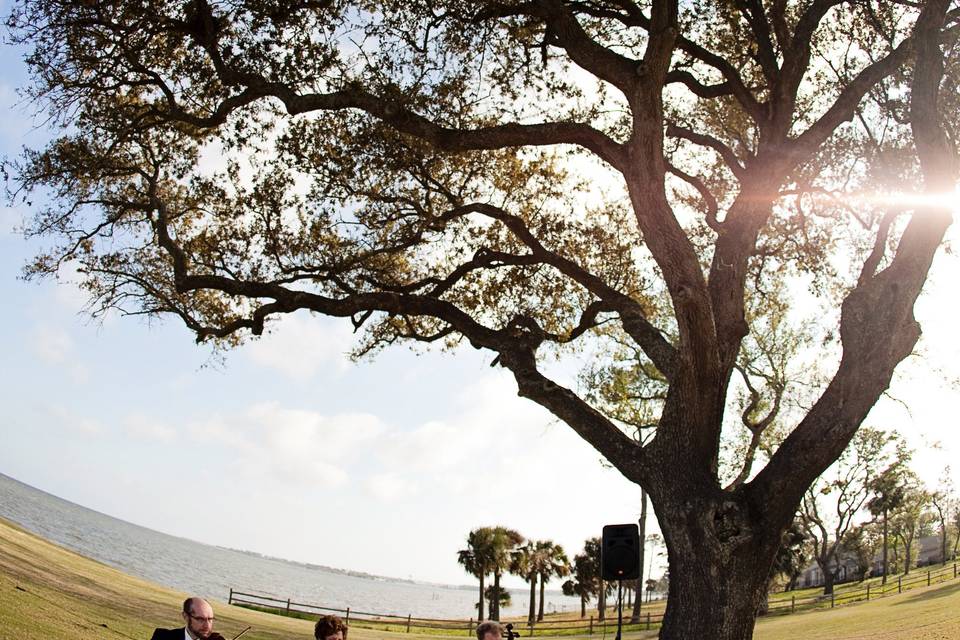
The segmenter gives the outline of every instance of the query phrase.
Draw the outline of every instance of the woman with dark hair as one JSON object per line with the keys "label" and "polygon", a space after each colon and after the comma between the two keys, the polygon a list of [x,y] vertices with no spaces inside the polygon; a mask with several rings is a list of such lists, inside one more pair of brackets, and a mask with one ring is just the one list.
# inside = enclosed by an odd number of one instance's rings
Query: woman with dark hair
{"label": "woman with dark hair", "polygon": [[346,640],[348,628],[342,619],[334,615],[326,615],[319,618],[315,626],[314,636],[316,640]]}

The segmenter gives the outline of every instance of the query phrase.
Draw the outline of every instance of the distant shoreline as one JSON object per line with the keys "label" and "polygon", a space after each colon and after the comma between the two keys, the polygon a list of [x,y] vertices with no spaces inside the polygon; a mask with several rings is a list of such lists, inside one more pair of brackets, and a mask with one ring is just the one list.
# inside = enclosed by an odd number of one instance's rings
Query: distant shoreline
{"label": "distant shoreline", "polygon": [[[430,616],[468,615],[476,599],[477,584],[450,584],[385,576],[288,559],[253,551],[209,544],[149,528],[70,501],[0,472],[0,515],[38,536],[124,571],[173,588],[193,592],[216,593],[225,598],[229,589],[254,590],[334,606],[361,606],[386,599],[407,613],[411,610]],[[189,577],[174,569],[173,559],[184,554],[201,555],[207,563]],[[558,590],[546,590],[547,596],[556,603],[556,610],[572,609],[574,604]],[[332,590],[337,578],[368,581],[371,586],[344,590],[347,584]],[[248,570],[239,559],[230,562],[229,553],[263,562],[259,570]],[[514,595],[517,609],[529,594],[527,586],[506,587]],[[320,572],[331,577],[313,580],[307,572]],[[407,587],[415,591],[392,593],[390,585],[396,590]],[[277,563],[292,569],[289,573],[269,563]],[[438,599],[433,591],[442,591]]]}

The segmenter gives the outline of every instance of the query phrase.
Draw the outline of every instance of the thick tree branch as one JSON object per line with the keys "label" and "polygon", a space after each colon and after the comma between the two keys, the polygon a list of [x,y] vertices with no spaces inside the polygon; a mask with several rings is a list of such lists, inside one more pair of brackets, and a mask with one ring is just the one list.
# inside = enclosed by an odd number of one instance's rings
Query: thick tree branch
{"label": "thick tree branch", "polygon": [[519,394],[540,404],[566,423],[629,479],[643,484],[649,471],[647,456],[644,447],[627,436],[613,423],[572,392],[547,378],[537,369],[535,356],[529,351],[513,350],[501,354],[500,362],[513,373],[518,385]]}
{"label": "thick tree branch", "polygon": [[706,85],[700,82],[690,71],[674,69],[669,71],[666,77],[666,84],[673,84],[671,83],[683,84],[690,92],[699,97],[709,99],[733,94],[732,85],[728,82],[711,85]]}
{"label": "thick tree branch", "polygon": [[674,123],[668,123],[665,135],[685,139],[695,144],[713,149],[723,160],[726,165],[737,178],[743,179],[746,174],[745,169],[736,155],[731,149],[720,141],[708,135],[698,133]]}
{"label": "thick tree branch", "polygon": [[718,204],[716,199],[712,193],[701,179],[695,176],[689,174],[670,164],[667,169],[671,174],[675,175],[696,189],[704,201],[706,208],[706,221],[709,227],[719,233],[721,229],[721,225],[717,218],[718,208]]}
{"label": "thick tree branch", "polygon": [[[920,335],[920,328],[913,316],[913,308],[935,254],[951,221],[950,209],[943,206],[923,208],[914,213],[901,238],[895,255],[888,267],[858,284],[843,302],[840,327],[843,353],[838,371],[820,398],[752,483],[759,500],[771,499],[773,495],[798,496],[844,449],[876,400],[888,388],[895,366],[910,354]],[[933,193],[951,193],[956,182],[956,160],[944,134],[936,106],[943,74],[939,35],[950,0],[929,0],[922,8],[911,40],[918,42],[911,99],[911,117],[926,188]]]}
{"label": "thick tree branch", "polygon": [[464,204],[459,211],[473,211],[483,214],[501,222],[541,260],[577,282],[593,295],[603,301],[604,307],[619,314],[625,330],[638,342],[660,371],[669,378],[674,373],[676,353],[673,346],[666,340],[661,332],[647,320],[642,308],[638,303],[627,295],[615,289],[593,274],[589,273],[576,263],[547,249],[533,234],[521,219],[491,205],[482,203]]}
{"label": "thick tree branch", "polygon": [[776,52],[774,47],[770,25],[767,20],[762,2],[758,0],[736,0],[735,4],[744,16],[754,36],[757,47],[756,57],[768,85],[773,86],[777,81],[779,74],[779,69]]}
{"label": "thick tree branch", "polygon": [[[789,144],[784,159],[789,163],[784,167],[787,171],[807,160],[836,130],[843,122],[851,120],[855,116],[857,107],[864,96],[878,81],[894,72],[911,54],[913,47],[913,36],[906,39],[889,54],[864,68],[854,79],[844,86],[838,97],[826,112],[812,125]],[[767,154],[757,160],[764,161]]]}

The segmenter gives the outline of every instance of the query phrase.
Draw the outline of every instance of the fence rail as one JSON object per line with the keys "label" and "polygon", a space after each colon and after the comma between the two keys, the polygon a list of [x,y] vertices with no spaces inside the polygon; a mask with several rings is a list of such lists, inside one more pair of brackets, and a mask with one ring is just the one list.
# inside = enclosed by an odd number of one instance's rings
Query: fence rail
{"label": "fence rail", "polygon": [[916,570],[911,574],[897,576],[895,580],[890,580],[886,585],[876,584],[855,584],[848,587],[839,584],[831,595],[820,595],[801,598],[780,599],[769,604],[768,614],[787,614],[799,610],[807,610],[819,608],[829,608],[860,601],[865,601],[913,589],[956,579],[958,575],[958,564],[954,563],[937,569]]}
{"label": "fence rail", "polygon": [[[290,616],[312,619],[330,613],[338,615],[354,626],[381,630],[473,636],[477,621],[473,619],[444,619],[359,611],[350,608],[340,609],[293,601],[260,594],[244,593],[231,588],[228,599],[229,604]],[[952,566],[945,566],[937,570],[918,571],[914,574],[902,575],[884,585],[870,584],[845,588],[840,584],[832,594],[805,597],[773,598],[769,603],[766,615],[786,615],[799,611],[830,608],[860,601],[865,601],[958,578],[958,566],[955,561]],[[615,615],[602,620],[590,615],[589,619],[544,620],[530,624],[519,621],[513,622],[515,630],[525,637],[542,636],[610,634],[615,633],[617,625]],[[629,612],[624,618],[623,631],[653,630],[660,627],[663,617],[662,612],[642,612],[638,623],[629,623]]]}

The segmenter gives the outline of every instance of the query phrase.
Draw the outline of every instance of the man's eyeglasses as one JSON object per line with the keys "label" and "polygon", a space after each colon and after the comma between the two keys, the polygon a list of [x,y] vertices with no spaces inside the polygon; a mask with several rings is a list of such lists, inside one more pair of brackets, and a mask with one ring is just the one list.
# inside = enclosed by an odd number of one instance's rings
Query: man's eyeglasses
{"label": "man's eyeglasses", "polygon": [[197,621],[201,623],[208,623],[212,624],[216,619],[213,617],[202,617],[193,615],[192,613],[186,614],[192,619]]}

